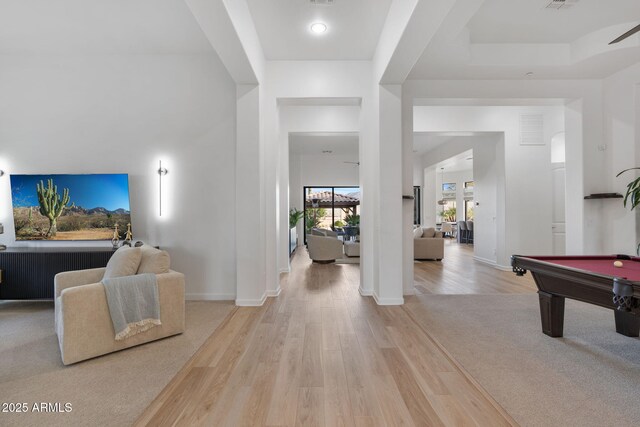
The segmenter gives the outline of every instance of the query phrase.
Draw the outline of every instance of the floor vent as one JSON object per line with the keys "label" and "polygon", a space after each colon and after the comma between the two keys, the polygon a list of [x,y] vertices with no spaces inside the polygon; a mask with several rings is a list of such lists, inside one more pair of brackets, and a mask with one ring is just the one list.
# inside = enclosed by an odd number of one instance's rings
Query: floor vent
{"label": "floor vent", "polygon": [[545,145],[543,131],[544,129],[543,114],[520,114],[520,145]]}

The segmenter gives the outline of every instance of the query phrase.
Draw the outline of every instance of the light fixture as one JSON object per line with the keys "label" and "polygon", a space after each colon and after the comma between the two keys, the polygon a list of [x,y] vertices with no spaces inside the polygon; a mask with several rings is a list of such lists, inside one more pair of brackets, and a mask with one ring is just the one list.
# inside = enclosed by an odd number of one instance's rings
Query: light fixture
{"label": "light fixture", "polygon": [[163,176],[167,175],[168,174],[168,170],[167,169],[162,167],[162,162],[160,159],[159,164],[159,168],[157,172],[159,176],[159,216],[162,216],[162,182]]}
{"label": "light fixture", "polygon": [[4,174],[4,171],[2,170],[0,170],[0,176],[1,178]]}
{"label": "light fixture", "polygon": [[530,71],[526,73],[525,76],[527,77],[531,77],[535,74],[534,73]]}
{"label": "light fixture", "polygon": [[326,32],[327,30],[327,25],[324,23],[320,22],[316,22],[312,24],[311,24],[310,28],[313,33],[316,34],[322,34]]}
{"label": "light fixture", "polygon": [[334,151],[330,150],[322,150],[322,153],[325,154],[330,154]]}

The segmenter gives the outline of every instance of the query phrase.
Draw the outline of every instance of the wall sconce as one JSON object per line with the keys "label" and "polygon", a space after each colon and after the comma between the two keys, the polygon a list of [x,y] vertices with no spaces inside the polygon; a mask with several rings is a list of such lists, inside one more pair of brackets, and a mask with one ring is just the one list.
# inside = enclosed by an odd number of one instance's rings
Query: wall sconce
{"label": "wall sconce", "polygon": [[0,177],[2,177],[5,173],[3,170],[0,170]]}
{"label": "wall sconce", "polygon": [[157,172],[159,176],[159,216],[162,216],[162,182],[163,176],[167,175],[168,174],[168,170],[167,169],[162,167],[162,162],[160,159],[159,164],[159,168]]}

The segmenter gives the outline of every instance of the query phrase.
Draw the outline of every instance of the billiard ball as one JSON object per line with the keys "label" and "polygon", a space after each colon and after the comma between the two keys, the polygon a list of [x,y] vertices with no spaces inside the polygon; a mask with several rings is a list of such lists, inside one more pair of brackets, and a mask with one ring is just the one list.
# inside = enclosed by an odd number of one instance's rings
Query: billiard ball
{"label": "billiard ball", "polygon": [[619,268],[623,267],[623,265],[622,261],[621,261],[617,260],[619,261],[614,261],[613,265],[615,265],[613,266]]}

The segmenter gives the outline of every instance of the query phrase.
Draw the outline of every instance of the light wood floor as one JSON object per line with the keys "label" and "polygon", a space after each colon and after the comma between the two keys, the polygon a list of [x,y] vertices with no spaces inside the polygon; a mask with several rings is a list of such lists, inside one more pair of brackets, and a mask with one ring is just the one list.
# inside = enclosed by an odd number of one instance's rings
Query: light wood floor
{"label": "light wood floor", "polygon": [[[381,307],[358,293],[359,265],[319,265],[311,263],[304,249],[299,249],[293,260],[292,273],[284,279],[280,298],[270,298],[262,308],[239,307],[233,312],[139,418],[136,425],[225,425],[278,426],[311,425],[317,426],[418,425],[430,426],[451,425],[503,426],[516,424],[410,316],[402,306]],[[424,275],[431,267],[420,268]]]}
{"label": "light wood floor", "polygon": [[529,293],[538,292],[531,275],[516,277],[511,271],[501,271],[489,265],[473,260],[473,245],[460,244],[451,239],[445,239],[445,257],[441,262],[435,261],[422,261],[414,264],[414,284],[417,294],[478,294]]}

